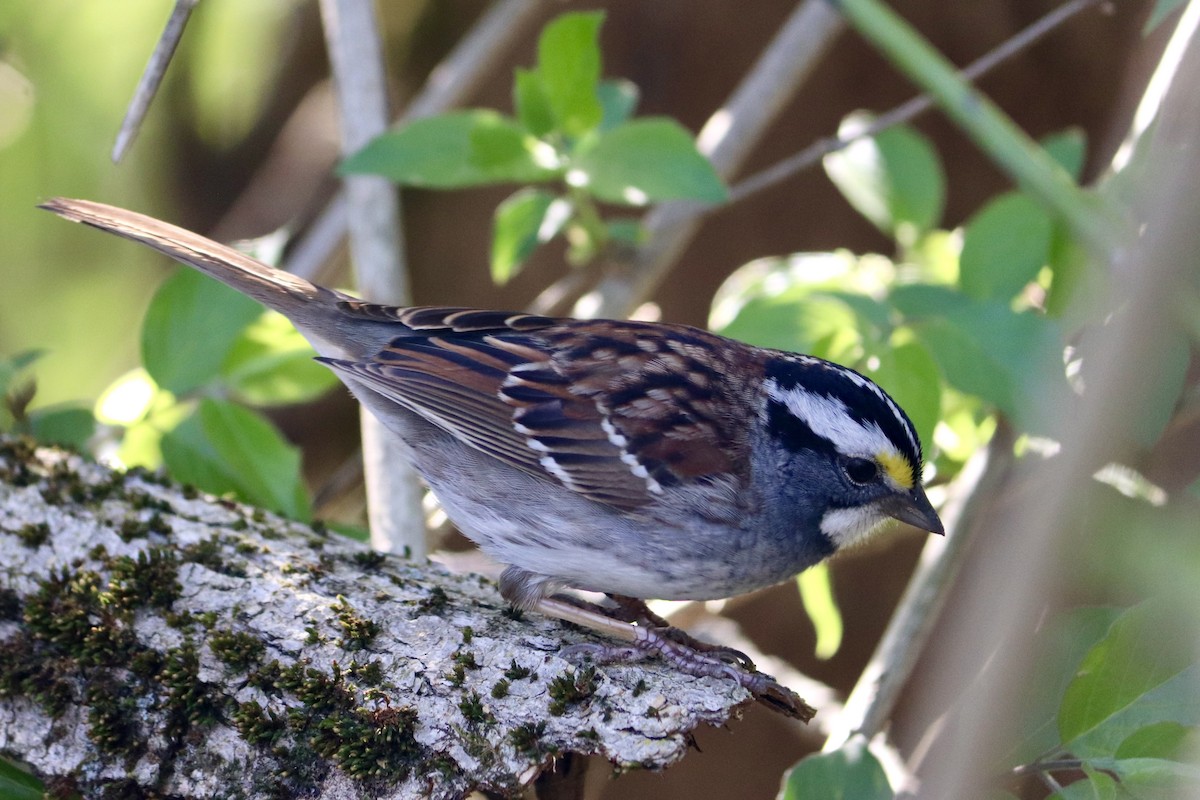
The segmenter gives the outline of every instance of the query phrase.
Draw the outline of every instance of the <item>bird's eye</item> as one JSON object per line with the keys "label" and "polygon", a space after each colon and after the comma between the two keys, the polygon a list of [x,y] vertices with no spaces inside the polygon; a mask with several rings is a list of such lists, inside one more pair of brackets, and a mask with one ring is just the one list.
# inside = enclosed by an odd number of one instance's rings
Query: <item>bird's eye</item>
{"label": "bird's eye", "polygon": [[863,485],[873,482],[878,476],[879,471],[878,466],[873,460],[862,458],[851,458],[846,463],[844,468],[847,476],[856,484]]}

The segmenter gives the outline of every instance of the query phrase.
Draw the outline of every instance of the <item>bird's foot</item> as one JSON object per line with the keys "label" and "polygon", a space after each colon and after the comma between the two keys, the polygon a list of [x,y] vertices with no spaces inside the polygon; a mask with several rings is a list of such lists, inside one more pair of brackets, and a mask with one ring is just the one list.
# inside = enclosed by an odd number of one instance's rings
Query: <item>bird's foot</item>
{"label": "bird's foot", "polygon": [[583,657],[598,663],[615,663],[636,661],[655,656],[661,657],[678,670],[693,676],[730,679],[748,691],[759,701],[784,714],[808,722],[816,711],[801,699],[798,695],[769,676],[726,659],[730,648],[717,648],[707,651],[697,649],[674,638],[669,632],[676,628],[635,627],[636,640],[626,645],[609,645],[594,643],[572,645],[559,652],[566,658]]}

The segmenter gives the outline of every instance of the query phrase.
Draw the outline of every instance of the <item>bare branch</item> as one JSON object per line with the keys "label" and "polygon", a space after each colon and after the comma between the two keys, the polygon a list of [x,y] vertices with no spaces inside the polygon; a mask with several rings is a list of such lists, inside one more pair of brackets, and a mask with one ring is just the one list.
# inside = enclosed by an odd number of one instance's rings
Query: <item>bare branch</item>
{"label": "bare branch", "polygon": [[[815,165],[826,155],[845,148],[855,141],[873,136],[896,125],[910,121],[934,106],[934,101],[926,94],[922,94],[878,116],[868,125],[847,138],[831,137],[820,140],[799,152],[746,178],[731,188],[725,205],[735,204],[792,176]],[[1010,58],[1027,49],[1042,38],[1084,10],[1100,4],[1103,0],[1071,0],[1047,14],[969,65],[960,72],[963,78],[975,81]]]}
{"label": "bare branch", "polygon": [[[464,102],[491,73],[517,37],[522,34],[544,5],[543,0],[502,0],[493,4],[469,33],[433,71],[423,88],[410,102],[395,124],[399,125],[414,119],[443,112]],[[297,244],[282,266],[287,271],[306,276],[317,274],[339,244],[348,223],[344,196],[340,192],[327,206]]]}
{"label": "bare branch", "polygon": [[[383,52],[372,0],[321,0],[320,4],[340,110],[343,154],[354,152],[387,129],[389,117]],[[351,249],[360,291],[367,300],[398,305],[411,305],[401,225],[399,196],[396,187],[382,176],[356,175],[343,179]],[[364,469],[372,543],[378,550],[407,553],[422,558],[428,549],[421,503],[422,491],[415,471],[409,466],[400,445],[377,418],[363,408],[361,415]]]}
{"label": "bare branch", "polygon": [[199,0],[176,0],[173,10],[144,70],[130,103],[117,136],[111,156],[113,162],[119,162],[136,137],[151,103],[156,95],[171,59],[181,39],[188,20]]}

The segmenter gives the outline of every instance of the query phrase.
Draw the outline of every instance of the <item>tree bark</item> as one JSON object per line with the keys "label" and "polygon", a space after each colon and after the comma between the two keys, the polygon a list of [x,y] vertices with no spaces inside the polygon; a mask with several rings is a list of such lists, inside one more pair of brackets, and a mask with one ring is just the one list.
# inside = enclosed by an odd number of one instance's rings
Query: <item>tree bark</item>
{"label": "tree bark", "polygon": [[0,752],[23,760],[41,776],[91,796],[259,797],[461,797],[478,788],[502,796],[517,794],[560,757],[599,753],[620,769],[662,769],[684,757],[697,725],[726,723],[751,697],[731,681],[685,676],[660,662],[596,667],[568,662],[557,654],[565,645],[596,640],[592,634],[548,619],[514,614],[486,579],[377,553],[340,536],[177,486],[143,470],[120,474],[83,458],[22,440],[0,439]]}

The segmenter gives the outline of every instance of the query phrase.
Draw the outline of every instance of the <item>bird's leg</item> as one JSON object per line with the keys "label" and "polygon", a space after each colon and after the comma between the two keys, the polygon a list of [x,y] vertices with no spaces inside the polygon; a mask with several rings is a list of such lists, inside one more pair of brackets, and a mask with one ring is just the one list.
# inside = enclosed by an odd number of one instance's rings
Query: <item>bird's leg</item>
{"label": "bird's leg", "polygon": [[542,597],[533,604],[532,610],[605,633],[628,644],[616,647],[597,644],[575,645],[562,650],[563,656],[582,655],[606,663],[658,655],[680,671],[699,677],[727,678],[742,686],[759,700],[787,715],[806,721],[815,713],[800,697],[767,675],[738,668],[716,656],[697,650],[666,635],[660,627],[637,626],[618,620],[596,609],[583,607],[558,597]]}
{"label": "bird's leg", "polygon": [[652,627],[671,639],[694,650],[712,655],[728,663],[735,663],[749,670],[755,670],[755,665],[752,659],[744,653],[734,648],[714,644],[695,638],[683,630],[670,624],[666,619],[654,613],[642,599],[621,595],[609,594],[608,596],[616,606],[615,615],[620,619],[637,624],[643,627]]}

